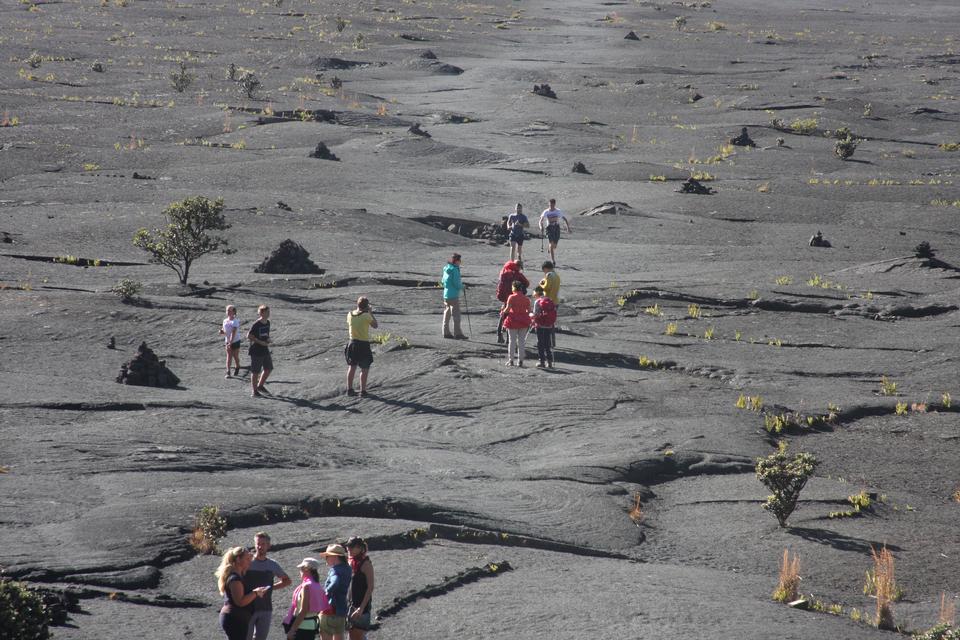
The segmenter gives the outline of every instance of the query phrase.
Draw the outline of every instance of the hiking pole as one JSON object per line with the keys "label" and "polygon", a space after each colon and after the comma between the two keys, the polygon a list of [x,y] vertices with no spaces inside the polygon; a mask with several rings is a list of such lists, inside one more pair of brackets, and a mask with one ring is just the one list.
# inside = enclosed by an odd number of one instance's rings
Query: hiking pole
{"label": "hiking pole", "polygon": [[543,228],[541,228],[541,253],[545,252],[544,251],[544,241]]}
{"label": "hiking pole", "polygon": [[464,307],[464,313],[466,316],[468,324],[468,329],[472,339],[472,328],[467,301],[466,290],[465,284],[463,289]]}

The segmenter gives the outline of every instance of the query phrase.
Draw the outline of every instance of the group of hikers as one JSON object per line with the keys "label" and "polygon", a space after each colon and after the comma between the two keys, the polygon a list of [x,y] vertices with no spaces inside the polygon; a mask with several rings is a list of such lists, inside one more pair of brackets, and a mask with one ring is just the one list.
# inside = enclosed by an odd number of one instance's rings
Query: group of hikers
{"label": "group of hikers", "polygon": [[[361,537],[352,537],[343,544],[332,543],[319,555],[323,560],[307,556],[297,567],[300,573],[300,581],[293,591],[290,605],[282,621],[287,640],[314,640],[319,634],[320,640],[364,640],[371,625],[371,604],[374,587],[373,566],[367,554],[367,544]],[[270,536],[263,531],[255,533],[253,550],[239,545],[226,551],[215,574],[223,602],[219,617],[220,625],[228,640],[267,640],[272,622],[272,592],[291,585],[291,580],[278,563],[266,556],[271,546]],[[321,570],[325,564],[327,569],[322,579]]]}
{"label": "group of hikers", "polygon": [[[570,225],[563,213],[557,208],[555,199],[549,199],[549,207],[540,215],[539,228],[547,236],[551,259],[542,263],[543,278],[535,288],[533,302],[526,296],[530,282],[523,273],[522,250],[529,222],[520,203],[506,221],[511,247],[510,258],[500,270],[495,298],[501,303],[497,332],[498,343],[502,344],[504,329],[507,334],[508,366],[523,366],[527,334],[536,331],[539,368],[554,368],[555,328],[559,298],[560,278],[555,269],[555,259],[562,221],[570,233]],[[366,397],[369,371],[373,361],[370,330],[379,327],[369,300],[362,295],[347,316],[349,340],[343,352],[347,365],[347,395]],[[249,345],[251,384],[251,396],[271,395],[265,384],[272,371],[270,310],[267,305],[260,305],[257,310],[258,318],[246,334]],[[462,330],[461,298],[465,298],[465,287],[461,275],[462,256],[455,252],[442,270],[443,301],[442,338],[464,340],[468,338]],[[226,355],[226,379],[240,375],[241,324],[234,305],[226,305],[226,315],[218,332],[224,337]],[[360,368],[359,391],[354,389],[357,368]]]}

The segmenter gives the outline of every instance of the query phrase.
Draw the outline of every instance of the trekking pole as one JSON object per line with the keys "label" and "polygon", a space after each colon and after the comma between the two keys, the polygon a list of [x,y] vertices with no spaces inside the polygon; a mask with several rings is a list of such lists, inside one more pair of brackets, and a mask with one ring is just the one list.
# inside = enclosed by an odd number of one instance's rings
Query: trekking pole
{"label": "trekking pole", "polygon": [[464,307],[464,314],[466,315],[468,324],[468,329],[472,339],[472,328],[467,301],[466,290],[467,290],[465,284],[463,289]]}
{"label": "trekking pole", "polygon": [[544,251],[544,238],[543,234],[544,232],[542,227],[541,230],[541,253],[545,252]]}

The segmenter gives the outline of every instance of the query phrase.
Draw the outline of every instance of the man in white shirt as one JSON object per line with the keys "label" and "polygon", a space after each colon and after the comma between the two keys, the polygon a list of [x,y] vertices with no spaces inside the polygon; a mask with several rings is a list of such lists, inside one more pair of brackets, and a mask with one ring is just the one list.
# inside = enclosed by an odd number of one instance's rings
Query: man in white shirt
{"label": "man in white shirt", "polygon": [[568,233],[572,232],[568,221],[562,212],[556,208],[556,200],[552,198],[549,201],[549,208],[543,211],[539,219],[539,227],[542,233],[546,230],[549,246],[551,262],[556,263],[555,251],[560,239],[560,222],[562,221],[565,226]]}

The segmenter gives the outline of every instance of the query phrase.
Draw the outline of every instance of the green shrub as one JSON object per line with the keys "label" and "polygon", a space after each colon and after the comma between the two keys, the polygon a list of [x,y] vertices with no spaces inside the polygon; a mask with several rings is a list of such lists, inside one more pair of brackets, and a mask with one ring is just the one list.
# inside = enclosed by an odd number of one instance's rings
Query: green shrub
{"label": "green shrub", "polygon": [[916,633],[911,636],[913,640],[960,640],[960,628],[958,628],[946,623],[941,623],[923,632]]}
{"label": "green shrub", "polygon": [[172,87],[179,93],[184,92],[192,83],[195,78],[195,76],[187,71],[184,62],[180,60],[178,69],[171,72],[169,76]]}
{"label": "green shrub", "polygon": [[42,600],[41,596],[28,588],[25,584],[7,579],[0,579],[0,638],[14,640],[45,640],[50,637],[49,629],[50,615]]}
{"label": "green shrub", "polygon": [[136,299],[141,291],[143,286],[141,282],[128,279],[121,279],[109,290],[123,300],[121,301],[127,302]]}
{"label": "green shrub", "polygon": [[758,458],[755,470],[757,478],[773,492],[762,506],[776,517],[780,526],[785,527],[789,517],[795,509],[800,494],[806,483],[813,473],[818,463],[814,456],[808,453],[797,453],[791,460],[787,454],[787,445],[785,441],[781,441],[776,452],[765,458]]}
{"label": "green shrub", "polygon": [[209,505],[201,508],[195,517],[193,530],[189,538],[190,545],[201,554],[219,554],[219,541],[226,536],[227,528],[227,522],[221,515],[217,506]]}

